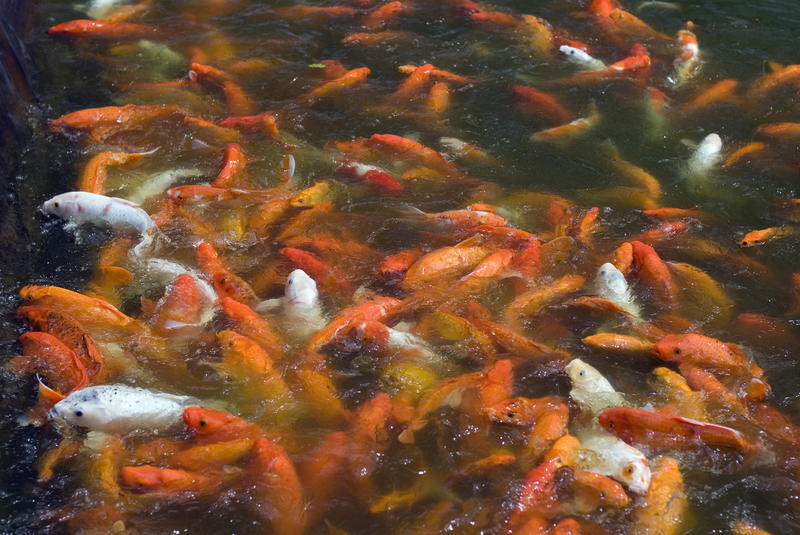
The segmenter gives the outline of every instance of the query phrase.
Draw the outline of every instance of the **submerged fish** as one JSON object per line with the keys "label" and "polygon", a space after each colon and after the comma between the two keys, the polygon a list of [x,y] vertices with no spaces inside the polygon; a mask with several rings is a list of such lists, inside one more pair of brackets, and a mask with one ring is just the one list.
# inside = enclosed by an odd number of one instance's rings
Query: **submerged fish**
{"label": "submerged fish", "polygon": [[145,389],[116,384],[93,386],[75,391],[59,402],[49,411],[49,417],[55,422],[102,432],[124,434],[136,431],[157,433],[180,427],[184,409],[197,401],[190,397],[150,391]]}
{"label": "submerged fish", "polygon": [[721,160],[722,141],[719,135],[715,133],[711,133],[704,138],[699,144],[692,155],[687,162],[686,166],[687,174],[687,179],[694,181],[700,180],[707,177],[713,168]]}

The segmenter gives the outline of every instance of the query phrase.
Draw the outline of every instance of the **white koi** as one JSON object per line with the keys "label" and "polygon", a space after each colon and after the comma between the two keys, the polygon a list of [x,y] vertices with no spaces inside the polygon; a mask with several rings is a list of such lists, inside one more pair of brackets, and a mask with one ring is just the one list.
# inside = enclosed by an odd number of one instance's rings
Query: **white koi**
{"label": "white koi", "polygon": [[624,310],[634,316],[639,317],[640,313],[640,307],[635,301],[633,295],[623,274],[611,263],[605,263],[598,268],[595,283],[595,290],[598,296],[613,302],[618,305]]}
{"label": "white koi", "polygon": [[198,402],[189,396],[180,396],[118,384],[92,386],[72,392],[67,397],[55,404],[48,414],[54,422],[84,428],[93,431],[124,434],[134,432],[144,432],[157,433],[179,428],[183,421],[182,416],[185,408]]}
{"label": "white koi", "polygon": [[583,50],[567,45],[561,45],[559,48],[560,52],[565,55],[565,59],[569,62],[579,67],[583,70],[591,71],[604,69],[608,66],[602,61],[595,58]]}
{"label": "white koi", "polygon": [[606,408],[626,405],[623,395],[616,391],[607,379],[596,369],[580,359],[576,358],[566,365],[565,369],[572,383],[572,388],[569,395],[582,409],[592,414],[598,413]]}

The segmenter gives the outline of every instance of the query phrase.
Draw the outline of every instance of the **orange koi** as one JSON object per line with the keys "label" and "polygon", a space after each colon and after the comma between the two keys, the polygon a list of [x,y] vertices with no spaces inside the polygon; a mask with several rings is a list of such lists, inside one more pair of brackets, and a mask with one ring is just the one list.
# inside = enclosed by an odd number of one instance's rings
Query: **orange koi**
{"label": "orange koi", "polygon": [[204,295],[199,288],[195,279],[191,275],[183,273],[179,275],[167,289],[162,297],[156,304],[149,323],[153,326],[156,332],[167,333],[172,329],[194,324],[200,321],[202,311],[206,305]]}
{"label": "orange koi", "polygon": [[104,41],[125,41],[145,39],[153,39],[161,37],[163,33],[156,27],[148,25],[124,22],[107,22],[92,20],[78,19],[59,24],[49,28],[48,33],[55,36],[73,39]]}
{"label": "orange koi", "polygon": [[262,429],[256,425],[227,412],[200,407],[190,407],[184,410],[183,417],[184,422],[195,438],[205,443],[214,443],[247,438],[255,439],[264,435]]}
{"label": "orange koi", "polygon": [[233,330],[253,340],[266,351],[275,358],[280,358],[283,352],[284,346],[283,342],[273,326],[264,318],[259,315],[247,305],[227,296],[220,298],[220,304]]}
{"label": "orange koi", "polygon": [[559,146],[564,146],[576,139],[585,135],[599,123],[600,117],[594,108],[587,117],[579,118],[569,123],[536,132],[530,136],[531,141],[550,143]]}
{"label": "orange koi", "polygon": [[714,447],[732,448],[746,453],[751,450],[752,446],[739,431],[725,426],[662,413],[632,408],[616,407],[602,412],[597,419],[604,428],[629,444],[642,443],[652,447],[672,449],[693,449],[703,444]]}
{"label": "orange koi", "polygon": [[275,140],[279,140],[278,121],[277,112],[267,111],[256,115],[242,116],[235,116],[229,117],[219,122],[218,126],[230,129],[234,129],[246,134],[262,133]]}
{"label": "orange koi", "polygon": [[780,227],[771,227],[749,232],[740,240],[739,245],[742,247],[750,247],[763,244],[776,239],[779,239],[794,235],[797,231],[796,227],[786,226]]}
{"label": "orange koi", "polygon": [[429,82],[431,78],[431,74],[434,69],[433,64],[426,64],[415,68],[410,74],[408,78],[402,82],[392,95],[394,98],[406,98],[422,90]]}
{"label": "orange koi", "polygon": [[113,166],[124,165],[136,162],[147,153],[102,152],[90,159],[84,168],[78,180],[76,187],[80,190],[98,194],[103,194],[105,191],[105,183],[107,175],[107,168]]}
{"label": "orange koi", "polygon": [[388,256],[383,260],[378,268],[378,276],[382,279],[389,281],[401,279],[407,271],[421,256],[423,252],[418,248],[398,252],[394,255]]}
{"label": "orange koi", "polygon": [[553,97],[546,93],[531,87],[520,85],[515,85],[511,88],[517,100],[517,109],[527,115],[540,116],[553,125],[562,125],[574,121],[575,117],[573,113],[567,109]]}
{"label": "orange koi", "polygon": [[632,241],[633,266],[640,281],[651,290],[657,303],[669,309],[673,308],[677,301],[676,288],[671,275],[667,266],[655,250],[650,246],[639,241]]}
{"label": "orange koi", "polygon": [[227,144],[224,150],[224,164],[222,168],[215,179],[211,182],[211,186],[221,188],[227,188],[239,186],[243,176],[247,162],[247,158],[242,149],[237,143]]}
{"label": "orange koi", "polygon": [[220,296],[226,296],[244,303],[250,302],[255,300],[256,296],[249,284],[226,267],[223,261],[218,255],[211,244],[204,241],[197,245],[196,252],[197,262],[204,276],[210,280]]}
{"label": "orange koi", "polygon": [[295,5],[283,6],[274,9],[280,16],[292,21],[306,21],[315,24],[322,24],[334,19],[350,19],[354,17],[356,13],[354,8],[347,6],[341,6],[337,5],[331,6],[315,6],[299,4]]}
{"label": "orange koi", "polygon": [[609,12],[608,17],[613,21],[615,31],[629,39],[660,42],[671,42],[674,40],[669,36],[655,30],[646,23],[631,13],[620,8],[614,8]]}
{"label": "orange koi", "polygon": [[521,294],[514,299],[506,308],[504,315],[505,322],[512,327],[520,327],[522,317],[526,315],[538,314],[547,305],[581,288],[585,282],[585,278],[579,275],[565,275],[543,288],[537,288]]}
{"label": "orange koi", "polygon": [[202,473],[158,467],[146,465],[140,466],[125,466],[120,471],[120,478],[125,486],[136,492],[145,493],[158,493],[170,496],[189,492],[194,497],[213,494],[221,485],[221,480],[217,477],[210,477]]}
{"label": "orange koi", "polygon": [[509,520],[510,527],[520,526],[524,523],[533,515],[550,518],[558,514],[564,508],[558,498],[555,486],[555,474],[560,465],[554,458],[544,462],[527,473],[517,492],[517,496]]}
{"label": "orange koi", "polygon": [[551,396],[538,398],[517,397],[501,401],[483,409],[485,413],[492,422],[525,427],[531,427],[546,413],[555,410],[560,410],[567,407],[561,398]]}
{"label": "orange koi", "polygon": [[654,462],[650,487],[643,498],[644,504],[633,512],[632,519],[631,533],[641,534],[658,533],[665,535],[676,535],[681,532],[681,526],[687,517],[689,504],[685,491],[679,463],[675,459],[668,457],[661,457]]}
{"label": "orange koi", "polygon": [[343,483],[343,473],[348,461],[348,455],[350,451],[350,437],[347,433],[339,431],[328,434],[317,447],[308,454],[305,460],[299,467],[299,474],[308,498],[308,513],[309,525],[314,525],[325,513],[330,506],[330,501],[340,490]]}
{"label": "orange koi", "polygon": [[241,438],[196,446],[173,454],[170,458],[170,462],[184,469],[204,472],[210,469],[218,469],[228,465],[236,464],[249,454],[255,441],[255,438]]}
{"label": "orange koi", "polygon": [[429,167],[438,171],[447,176],[460,177],[464,174],[451,162],[446,159],[441,153],[410,139],[399,136],[387,134],[373,134],[369,139],[369,146],[387,155],[396,157],[404,161]]}
{"label": "orange koi", "polygon": [[774,158],[774,154],[772,148],[767,144],[763,142],[749,142],[730,154],[723,164],[724,168],[729,169],[741,164],[751,164],[765,158]]}
{"label": "orange koi", "polygon": [[450,106],[450,90],[445,82],[438,82],[433,85],[429,91],[426,107],[434,114],[441,114],[447,111]]}
{"label": "orange koi", "polygon": [[300,99],[307,104],[313,104],[322,99],[331,97],[333,95],[340,94],[346,90],[358,87],[364,85],[371,70],[366,67],[353,69],[336,79],[329,81],[314,89]]}
{"label": "orange koi", "polygon": [[104,362],[92,339],[75,319],[55,308],[40,306],[22,306],[17,309],[17,315],[25,320],[33,330],[45,332],[56,337],[74,352],[87,371],[91,381],[103,372]]}
{"label": "orange koi", "polygon": [[545,344],[537,342],[525,336],[515,332],[504,325],[492,321],[486,318],[482,318],[473,314],[469,317],[469,321],[494,342],[498,346],[504,350],[527,359],[549,359],[562,360],[570,357],[567,353],[553,348]]}
{"label": "orange koi", "polygon": [[12,358],[9,362],[10,368],[19,375],[27,375],[38,374],[57,391],[64,395],[89,385],[89,378],[86,368],[74,351],[53,335],[45,332],[28,332],[21,335],[19,339],[22,349],[22,356]]}
{"label": "orange koi", "polygon": [[121,107],[113,106],[84,109],[64,115],[51,121],[49,125],[51,131],[67,135],[75,133],[87,135],[91,142],[102,144],[120,132],[143,129],[150,122],[185,116],[186,112],[177,106],[141,105],[129,104]]}
{"label": "orange koi", "polygon": [[735,94],[739,84],[735,79],[724,79],[703,90],[689,100],[681,106],[681,111],[685,114],[694,114],[701,110],[705,110],[712,107],[716,107],[724,105],[731,105],[739,103],[739,99]]}
{"label": "orange koi", "polygon": [[[620,484],[609,477],[575,467],[573,471],[573,477],[570,487],[573,494],[573,502],[577,513],[588,514],[600,508],[622,509],[630,503],[630,499],[624,489]],[[579,529],[574,533],[579,534],[584,532]],[[551,534],[556,532],[551,530]]]}
{"label": "orange koi", "polygon": [[783,122],[781,123],[773,123],[760,126],[756,131],[756,135],[776,140],[776,141],[794,146],[800,143],[800,123],[792,122]]}
{"label": "orange koi", "polygon": [[360,46],[378,46],[387,43],[401,42],[413,39],[414,34],[403,31],[386,30],[377,32],[361,32],[349,34],[341,40],[341,43],[347,46],[351,45]]}
{"label": "orange koi", "polygon": [[380,296],[373,300],[350,307],[340,311],[329,324],[312,336],[307,345],[307,351],[315,352],[331,342],[338,336],[347,332],[352,328],[366,321],[380,321],[399,305],[400,301],[391,297]]}
{"label": "orange koi", "polygon": [[[428,71],[431,79],[449,84],[469,85],[475,82],[473,79],[434,67]],[[400,65],[397,70],[403,74],[410,75],[416,71],[419,67],[412,65]]]}
{"label": "orange koi", "polygon": [[85,328],[95,336],[104,339],[114,339],[122,334],[129,335],[142,327],[138,321],[124,314],[107,302],[101,299],[86,296],[77,292],[54,286],[41,286],[29,285],[22,288],[19,293],[20,297],[30,304],[56,308],[73,317]]}
{"label": "orange koi", "polygon": [[507,398],[512,394],[513,384],[513,366],[510,360],[504,359],[496,362],[488,371],[484,379],[478,384],[477,389],[479,403],[482,408],[487,408],[494,405]]}
{"label": "orange koi", "polygon": [[662,339],[654,346],[653,351],[657,358],[667,361],[728,371],[735,371],[751,373],[758,377],[763,376],[763,371],[749,361],[747,354],[739,347],[734,344],[725,343],[713,338],[693,333],[669,335]]}
{"label": "orange koi", "polygon": [[407,271],[402,285],[410,290],[418,289],[428,285],[433,280],[460,273],[473,268],[490,253],[489,249],[484,247],[470,246],[463,247],[455,246],[437,249],[419,258]]}
{"label": "orange koi", "polygon": [[635,336],[610,333],[602,333],[583,338],[583,342],[589,347],[596,349],[622,354],[633,355],[650,354],[655,344],[648,340]]}

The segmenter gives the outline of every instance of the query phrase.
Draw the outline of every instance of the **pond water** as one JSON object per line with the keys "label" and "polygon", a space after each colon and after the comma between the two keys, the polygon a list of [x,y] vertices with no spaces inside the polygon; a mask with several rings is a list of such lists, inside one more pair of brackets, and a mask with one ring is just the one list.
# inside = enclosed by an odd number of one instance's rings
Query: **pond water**
{"label": "pond water", "polygon": [[[747,373],[718,373],[743,409],[725,405],[707,391],[703,402],[708,420],[741,430],[753,448],[745,455],[699,442],[688,450],[641,445],[651,462],[666,454],[679,460],[689,505],[679,533],[728,533],[737,519],[777,534],[800,532],[797,444],[800,401],[798,307],[798,209],[787,202],[798,196],[798,132],[768,134],[763,125],[800,121],[797,78],[765,88],[769,74],[800,62],[796,36],[800,15],[791,1],[627,2],[622,6],[670,38],[609,30],[578,0],[476,4],[471,9],[505,14],[487,21],[470,14],[468,2],[408,2],[399,17],[368,27],[368,14],[381,4],[353,1],[327,13],[304,11],[291,3],[207,2],[198,5],[174,1],[141,5],[128,22],[159,28],[152,38],[58,38],[46,29],[87,15],[85,5],[45,0],[31,7],[30,26],[20,31],[31,59],[32,100],[16,114],[28,133],[2,186],[8,202],[0,261],[0,361],[7,362],[22,351],[17,339],[27,328],[16,314],[23,285],[56,286],[105,298],[153,330],[164,364],[133,340],[90,331],[109,364],[109,380],[189,396],[259,424],[268,438],[282,446],[302,474],[315,447],[329,434],[344,430],[371,463],[366,477],[356,478],[358,453],[348,452],[340,487],[311,509],[308,533],[490,533],[505,530],[517,487],[532,467],[526,429],[487,422],[473,385],[462,388],[465,400],[438,403],[410,442],[403,433],[416,406],[449,379],[480,376],[505,358],[513,363],[513,396],[570,396],[563,356],[542,362],[524,358],[498,341],[463,330],[464,317],[486,313],[515,332],[593,364],[637,407],[665,402],[664,392],[653,386],[652,369],[665,364],[644,353],[592,348],[581,339],[599,332],[650,333],[695,332],[740,346],[763,371],[771,390],[764,402],[747,392]],[[157,330],[155,308],[166,286],[123,251],[115,261],[134,281],[98,292],[98,267],[115,243],[112,230],[91,226],[73,231],[38,209],[45,200],[76,187],[89,159],[102,151],[146,153],[135,163],[109,167],[102,193],[136,201],[163,226],[152,256],[197,267],[196,244],[205,239],[256,292],[249,304],[280,298],[288,271],[302,266],[318,281],[325,321],[349,306],[386,294],[412,304],[385,321],[411,330],[425,340],[424,358],[352,333],[311,353],[323,355],[323,372],[307,363],[308,347],[281,307],[261,313],[286,342],[277,368],[289,382],[290,401],[277,402],[225,368],[217,331],[232,328],[222,312],[186,336]],[[103,454],[87,448],[58,464],[48,481],[37,481],[37,463],[63,436],[51,425],[20,425],[37,401],[36,380],[2,371],[0,530],[10,533],[104,532],[125,527],[131,533],[234,533],[293,532],[265,510],[248,456],[205,472],[221,481],[213,493],[134,494],[124,485],[113,493],[92,482]],[[647,241],[664,260],[689,264],[670,268],[676,293],[667,305],[637,259],[629,278],[642,318],[633,322],[584,310],[573,299],[593,294],[596,270],[622,243]],[[519,256],[526,246],[469,223],[453,224],[430,215],[475,204],[490,205],[509,225],[539,236],[542,266],[532,275],[511,266],[469,290],[457,283],[490,252],[506,249]],[[375,275],[384,257],[413,248],[425,253],[464,242],[486,254],[418,284]],[[138,125],[85,134],[99,123],[59,133],[47,123],[76,110],[128,104],[182,106],[168,118],[137,117]],[[227,185],[251,191],[222,200],[168,204],[164,191],[171,186],[212,183],[221,167],[224,147],[235,139],[246,156],[246,170]],[[630,45],[644,41],[651,67],[620,78],[584,76],[558,52],[558,38],[583,42],[608,65],[632,55]],[[586,533],[635,531],[638,501],[619,509],[574,512],[568,469],[560,470],[565,511],[547,516],[551,523],[571,515],[582,520]],[[679,49],[671,39],[688,22],[700,45],[700,62],[679,85],[669,83]],[[276,113],[278,138],[266,130],[236,131],[190,122],[189,116],[213,122],[267,111]],[[577,275],[585,282],[515,316],[507,311],[514,298]],[[392,395],[393,409],[370,444],[358,423],[380,391]],[[721,158],[708,169],[692,173],[688,163],[704,138],[715,132],[722,140]],[[568,110],[568,119],[551,120],[552,105],[522,104],[512,85],[546,90]],[[149,464],[137,453],[153,436],[126,436],[115,463],[172,466],[166,453]],[[660,223],[643,211],[669,207],[698,210],[675,218],[681,231],[644,235]],[[595,122],[588,130],[547,142],[531,135],[584,116]],[[731,94],[706,107],[688,108],[693,98],[724,79],[739,81]],[[449,158],[381,145],[373,134],[395,134],[448,154]],[[558,35],[539,51],[521,14],[545,18]],[[328,378],[341,414],[309,392],[308,368]],[[397,67],[428,64],[457,75],[433,74],[403,93],[408,74]],[[493,454],[516,455],[516,461],[477,475],[463,475],[469,465]],[[295,194],[327,180],[328,188],[310,209],[288,204]],[[346,158],[384,169],[376,185],[343,169]],[[371,70],[364,81],[314,93],[323,84],[361,66]],[[747,232],[774,227],[785,235],[752,247],[739,246]],[[315,263],[293,258],[287,247],[313,252],[333,269],[310,273]],[[480,157],[458,156],[443,137],[458,138],[480,149]],[[193,439],[183,429],[163,438],[163,449],[190,447]],[[789,418],[782,432],[762,424],[774,408]],[[722,163],[752,140],[765,143],[752,156]],[[572,401],[569,428],[575,434],[588,424]],[[599,223],[582,234],[579,224],[596,206]],[[265,225],[254,218],[271,201],[276,212]],[[665,109],[656,111],[650,87],[666,97]],[[222,69],[204,75],[193,62]],[[430,91],[446,93],[438,109]]]}

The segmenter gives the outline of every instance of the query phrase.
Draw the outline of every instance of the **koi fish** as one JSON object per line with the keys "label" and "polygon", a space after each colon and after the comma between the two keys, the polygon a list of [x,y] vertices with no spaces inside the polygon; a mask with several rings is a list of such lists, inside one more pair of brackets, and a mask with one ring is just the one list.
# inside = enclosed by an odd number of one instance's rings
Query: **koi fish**
{"label": "koi fish", "polygon": [[283,300],[283,312],[289,330],[302,339],[306,339],[326,325],[327,321],[322,311],[319,300],[319,294],[315,280],[301,269],[294,269],[287,278]]}
{"label": "koi fish", "polygon": [[612,263],[605,263],[598,268],[595,284],[595,290],[598,296],[613,302],[618,305],[624,310],[634,316],[639,317],[641,311],[639,306],[635,301],[624,275]]}
{"label": "koi fish", "polygon": [[[679,56],[674,62],[674,73],[667,78],[667,81],[675,87],[679,87],[696,75],[700,68],[700,55],[697,38],[689,29],[678,31],[677,38],[679,49]],[[687,22],[687,28],[691,28],[693,25]]]}
{"label": "koi fish", "polygon": [[722,141],[719,135],[715,133],[711,133],[703,139],[687,162],[686,166],[687,174],[687,179],[696,181],[706,177],[711,170],[721,159]]}
{"label": "koi fish", "polygon": [[572,383],[572,388],[569,396],[580,405],[582,409],[594,414],[607,407],[625,405],[623,395],[617,392],[605,377],[596,369],[580,359],[576,358],[566,365],[565,369]]}
{"label": "koi fish", "polygon": [[559,48],[560,52],[565,55],[565,58],[568,62],[577,66],[583,70],[591,71],[605,69],[607,65],[602,61],[595,58],[582,49],[567,45],[561,45]]}
{"label": "koi fish", "polygon": [[194,400],[190,397],[150,391],[145,389],[116,384],[92,386],[73,392],[54,406],[48,413],[50,418],[56,423],[87,428],[93,431],[124,434],[137,431],[141,431],[157,433],[179,427],[183,420],[183,412]]}
{"label": "koi fish", "polygon": [[42,206],[42,212],[52,214],[68,221],[68,226],[76,226],[87,223],[110,227],[117,232],[134,231],[142,235],[143,239],[132,251],[139,257],[150,244],[157,231],[156,225],[147,213],[137,205],[128,200],[80,191],[74,191],[57,195],[45,202]]}
{"label": "koi fish", "polygon": [[645,494],[650,486],[651,474],[648,461],[640,451],[612,435],[603,431],[579,434],[578,437],[584,450],[583,463],[585,469],[614,479],[627,486],[631,492],[641,495]]}

